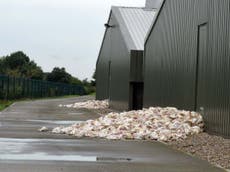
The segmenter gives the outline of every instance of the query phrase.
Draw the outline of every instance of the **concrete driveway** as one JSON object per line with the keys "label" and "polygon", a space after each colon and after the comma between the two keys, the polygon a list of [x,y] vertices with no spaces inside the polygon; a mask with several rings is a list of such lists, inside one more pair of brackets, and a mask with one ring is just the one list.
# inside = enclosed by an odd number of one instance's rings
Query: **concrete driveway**
{"label": "concrete driveway", "polygon": [[94,139],[84,138],[80,139],[64,135],[57,135],[50,133],[41,133],[36,130],[43,126],[51,128],[61,125],[69,125],[78,121],[83,121],[89,119],[96,118],[100,115],[88,110],[84,110],[61,108],[57,106],[60,104],[68,104],[93,98],[91,97],[77,97],[75,98],[42,100],[16,103],[4,111],[0,115],[0,171],[5,172],[58,172],[62,171],[69,172],[122,172],[191,172],[219,172],[224,171],[212,166],[206,162],[171,149],[163,144],[157,142],[133,141],[111,141],[100,139]]}

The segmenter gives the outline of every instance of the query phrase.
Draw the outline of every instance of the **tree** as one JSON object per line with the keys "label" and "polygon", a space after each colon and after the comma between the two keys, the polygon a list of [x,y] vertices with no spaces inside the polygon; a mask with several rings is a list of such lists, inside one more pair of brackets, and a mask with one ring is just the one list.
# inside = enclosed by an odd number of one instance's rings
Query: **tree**
{"label": "tree", "polygon": [[66,72],[65,68],[63,68],[55,67],[52,71],[52,72],[47,74],[47,80],[49,81],[56,82],[67,83],[71,83],[72,76],[68,73]]}
{"label": "tree", "polygon": [[3,74],[18,77],[24,77],[32,79],[36,79],[40,80],[43,79],[43,72],[41,68],[42,67],[37,66],[37,65],[34,61],[30,61],[30,59],[26,54],[21,51],[18,51],[7,56],[0,58],[0,73]]}
{"label": "tree", "polygon": [[90,81],[89,82],[87,78],[83,80],[82,79],[82,83],[85,89],[87,94],[90,94],[95,92],[96,90],[95,85],[96,87],[96,79],[95,81],[96,77],[96,73],[95,71],[92,77],[94,79]]}
{"label": "tree", "polygon": [[24,65],[27,63],[29,63],[30,60],[28,56],[23,53],[22,51],[18,51],[18,52],[13,53],[9,56],[6,56],[5,59],[5,64],[11,69],[15,69]]}
{"label": "tree", "polygon": [[83,85],[82,81],[75,77],[72,77],[71,80],[71,84],[82,85]]}
{"label": "tree", "polygon": [[42,70],[41,67],[37,66],[37,65],[34,61],[30,61],[30,62],[26,64],[20,68],[20,72],[23,77],[26,77],[31,79],[42,80],[44,75]]}
{"label": "tree", "polygon": [[53,68],[52,72],[48,73],[44,73],[41,67],[39,66],[32,60],[23,52],[22,51],[18,51],[4,57],[0,57],[0,74],[13,76],[18,77],[22,77],[32,79],[41,80],[45,80],[53,82],[57,82],[69,84],[79,85],[84,86],[85,89],[86,87],[87,93],[90,93],[95,92],[95,84],[96,76],[94,71],[93,78],[90,82],[86,79],[82,81],[76,77],[71,76],[71,74],[67,73],[65,68],[61,68],[57,67]]}
{"label": "tree", "polygon": [[96,85],[96,70],[95,70],[92,77],[94,79],[92,80],[91,81],[91,85],[95,87]]}
{"label": "tree", "polygon": [[0,58],[0,74],[3,74],[4,72],[4,65],[3,58]]}

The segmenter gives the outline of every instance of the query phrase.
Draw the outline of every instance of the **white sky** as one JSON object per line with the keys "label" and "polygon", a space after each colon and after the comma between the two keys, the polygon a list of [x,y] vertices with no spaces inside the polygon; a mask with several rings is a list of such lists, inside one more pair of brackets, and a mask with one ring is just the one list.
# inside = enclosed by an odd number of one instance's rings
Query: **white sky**
{"label": "white sky", "polygon": [[144,7],[145,0],[0,0],[0,57],[19,50],[23,51],[42,67],[44,71],[51,71],[55,67],[65,67],[68,72],[81,79],[87,78],[91,78],[93,73],[104,33],[104,23],[107,22],[111,5],[134,6]]}

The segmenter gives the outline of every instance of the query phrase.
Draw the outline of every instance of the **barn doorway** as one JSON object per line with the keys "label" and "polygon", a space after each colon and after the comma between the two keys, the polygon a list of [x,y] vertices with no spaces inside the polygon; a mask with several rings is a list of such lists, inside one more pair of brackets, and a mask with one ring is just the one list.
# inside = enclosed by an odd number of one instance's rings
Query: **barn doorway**
{"label": "barn doorway", "polygon": [[143,108],[143,94],[144,86],[143,82],[131,82],[130,85],[130,110],[139,110]]}

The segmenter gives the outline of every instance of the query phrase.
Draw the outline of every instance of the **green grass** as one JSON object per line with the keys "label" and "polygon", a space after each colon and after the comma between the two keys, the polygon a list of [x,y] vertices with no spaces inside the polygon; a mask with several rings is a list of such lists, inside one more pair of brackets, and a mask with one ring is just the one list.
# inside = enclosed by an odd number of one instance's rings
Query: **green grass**
{"label": "green grass", "polygon": [[14,101],[0,100],[0,111],[1,111],[8,107],[12,104],[14,103]]}
{"label": "green grass", "polygon": [[38,98],[25,98],[14,100],[0,100],[0,111],[1,111],[13,104],[15,102],[25,101],[38,100],[54,99],[65,98],[72,98],[80,96],[78,95],[68,95],[66,96],[54,97]]}
{"label": "green grass", "polygon": [[92,92],[94,93],[90,93],[91,96],[96,96],[96,92]]}

